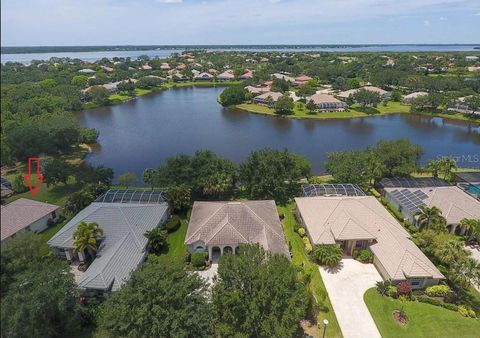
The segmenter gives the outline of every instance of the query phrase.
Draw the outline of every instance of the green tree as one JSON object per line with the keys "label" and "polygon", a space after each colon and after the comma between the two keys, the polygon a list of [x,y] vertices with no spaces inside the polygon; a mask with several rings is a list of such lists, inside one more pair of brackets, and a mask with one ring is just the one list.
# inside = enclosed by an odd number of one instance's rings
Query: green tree
{"label": "green tree", "polygon": [[92,259],[94,258],[99,244],[103,237],[103,231],[97,223],[87,223],[82,221],[79,224],[73,235],[74,252],[86,254],[88,256]]}
{"label": "green tree", "polygon": [[96,337],[108,338],[112,337],[163,337],[167,338],[212,337],[212,317],[207,295],[207,287],[204,281],[196,274],[187,273],[181,261],[162,256],[149,258],[148,262],[132,274],[130,280],[118,291],[109,296],[102,306],[97,327]]}
{"label": "green tree", "polygon": [[229,106],[239,104],[244,102],[245,100],[245,91],[243,87],[241,86],[232,86],[224,89],[219,98],[220,103],[224,106]]}
{"label": "green tree", "polygon": [[287,95],[283,95],[275,102],[273,107],[276,113],[282,115],[286,115],[291,114],[293,109],[294,105],[293,99],[291,97]]}
{"label": "green tree", "polygon": [[297,92],[298,96],[304,98],[311,95],[315,94],[316,90],[317,89],[310,84],[311,83],[307,83],[299,86]]}
{"label": "green tree", "polygon": [[333,267],[338,265],[342,258],[343,252],[342,248],[336,244],[323,244],[315,246],[313,253],[313,257],[314,256],[318,264]]}
{"label": "green tree", "polygon": [[87,99],[97,104],[102,105],[107,105],[110,103],[109,96],[109,91],[103,87],[101,86],[92,86],[90,90],[87,95]]}
{"label": "green tree", "polygon": [[14,192],[19,193],[25,192],[27,189],[26,181],[25,180],[24,176],[20,174],[17,174],[12,182],[12,188]]}
{"label": "green tree", "polygon": [[167,231],[159,227],[153,229],[146,232],[145,236],[148,240],[148,252],[151,253],[158,255],[162,253],[162,252],[167,246]]}
{"label": "green tree", "polygon": [[188,186],[184,185],[177,186],[173,186],[168,188],[165,193],[170,206],[173,212],[182,212],[189,208],[191,204],[191,190]]}
{"label": "green tree", "polygon": [[99,136],[99,131],[93,128],[84,128],[81,133],[81,141],[82,143],[91,144],[97,143],[97,140]]}
{"label": "green tree", "polygon": [[353,99],[363,107],[371,106],[376,107],[381,101],[381,97],[378,93],[364,89],[360,89],[353,94]]}
{"label": "green tree", "polygon": [[95,197],[89,192],[84,190],[81,190],[70,195],[67,199],[65,203],[65,211],[70,215],[74,215],[79,212],[84,208],[94,201]]}
{"label": "green tree", "polygon": [[137,179],[136,174],[132,172],[126,172],[118,177],[119,184],[126,187],[127,188],[135,184],[135,183]]}
{"label": "green tree", "polygon": [[457,169],[457,165],[455,160],[449,157],[442,157],[439,161],[439,171],[443,176],[444,180],[450,181],[454,178],[452,172]]}
{"label": "green tree", "polygon": [[396,102],[400,102],[402,98],[402,94],[400,90],[396,89],[395,88],[392,92],[392,96],[391,97],[392,101]]}
{"label": "green tree", "polygon": [[468,233],[468,241],[470,241],[479,236],[480,236],[480,220],[478,219],[467,219],[465,218],[460,221],[461,233],[462,235],[466,233]]}
{"label": "green tree", "polygon": [[299,179],[311,176],[311,165],[308,160],[296,154],[290,153],[286,150],[282,151],[267,149],[252,152],[240,168],[240,178],[250,198],[263,199],[274,199],[280,202],[285,201],[299,192]]}
{"label": "green tree", "polygon": [[441,210],[434,206],[430,207],[424,206],[420,206],[418,211],[416,215],[419,228],[424,229],[441,229],[446,230],[446,221],[442,214]]}
{"label": "green tree", "polygon": [[[70,268],[66,262],[52,258],[46,258],[40,261],[34,258],[21,272],[16,274],[13,282],[9,285],[8,290],[1,298],[1,337],[62,337],[69,336],[78,330],[80,319],[80,309],[77,290],[73,276],[70,272]],[[40,256],[39,251],[35,255]]]}
{"label": "green tree", "polygon": [[463,242],[453,239],[439,245],[435,248],[434,253],[441,262],[450,266],[457,264],[465,259],[469,255],[465,249]]}
{"label": "green tree", "polygon": [[335,181],[342,183],[346,182],[354,184],[359,184],[364,186],[368,186],[374,177],[374,170],[370,167],[371,161],[368,151],[360,150],[351,150],[353,151],[334,152],[328,154],[327,159],[325,163],[325,167],[329,174],[330,174],[334,177]]}
{"label": "green tree", "polygon": [[72,85],[77,87],[84,88],[87,86],[88,82],[88,76],[84,75],[77,75],[72,78],[71,83]]}
{"label": "green tree", "polygon": [[375,156],[383,165],[383,171],[382,175],[391,176],[405,176],[417,171],[419,167],[419,163],[423,150],[421,146],[413,144],[407,139],[397,139],[392,141],[380,140],[373,149]]}
{"label": "green tree", "polygon": [[313,100],[308,100],[307,104],[306,102],[306,107],[309,112],[315,112],[317,109],[317,107]]}
{"label": "green tree", "polygon": [[298,279],[297,271],[286,257],[281,255],[268,253],[258,245],[240,246],[240,253],[236,255],[229,254],[222,256],[218,269],[218,279],[212,290],[212,302],[215,320],[215,336],[224,337],[293,337],[299,332],[299,320],[303,319],[310,304],[311,298],[306,285]]}
{"label": "green tree", "polygon": [[155,177],[156,173],[155,169],[151,168],[146,168],[143,173],[142,176],[143,182],[146,184],[150,185],[152,189],[153,189],[155,182]]}
{"label": "green tree", "polygon": [[47,187],[52,184],[55,185],[62,183],[65,185],[68,181],[70,176],[73,172],[73,165],[63,160],[54,158],[49,158],[42,162],[42,174],[44,178],[44,183],[46,183]]}
{"label": "green tree", "polygon": [[271,91],[276,92],[280,92],[282,93],[287,92],[290,86],[289,82],[283,79],[274,78],[272,82],[271,89]]}

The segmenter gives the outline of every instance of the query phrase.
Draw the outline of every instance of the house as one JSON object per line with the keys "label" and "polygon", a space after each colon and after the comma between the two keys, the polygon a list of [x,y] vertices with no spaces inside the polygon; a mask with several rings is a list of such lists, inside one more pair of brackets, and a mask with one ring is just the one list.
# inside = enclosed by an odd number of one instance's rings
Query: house
{"label": "house", "polygon": [[348,107],[346,103],[337,99],[331,95],[319,93],[317,93],[306,99],[308,103],[311,99],[315,104],[316,106],[319,111],[345,111]]}
{"label": "house", "polygon": [[411,104],[416,98],[426,96],[429,94],[427,92],[423,92],[421,91],[419,92],[414,92],[404,96],[402,100],[403,102],[407,104]]}
{"label": "house", "polygon": [[231,81],[235,79],[235,77],[232,70],[226,70],[226,71],[218,75],[217,78],[218,81]]}
{"label": "house", "polygon": [[470,106],[466,100],[472,96],[467,96],[465,97],[461,97],[456,100],[456,101],[451,103],[447,105],[447,110],[449,111],[458,112],[463,114],[467,114],[480,115],[480,107],[475,110],[473,110]]}
{"label": "house", "polygon": [[90,294],[102,294],[109,291],[116,291],[128,280],[130,275],[146,258],[147,239],[143,234],[159,226],[169,218],[169,208],[163,197],[162,193],[157,190],[146,191],[142,190],[109,190],[103,195],[76,215],[56,234],[47,243],[51,248],[54,255],[64,258],[72,264],[72,269],[77,270],[78,263],[86,261],[85,253],[75,251],[75,246],[73,242],[73,236],[80,222],[97,223],[103,231],[103,238],[98,246],[96,256],[84,272],[75,271],[78,286]]}
{"label": "house", "polygon": [[305,227],[310,240],[313,245],[330,244],[339,244],[343,249],[345,255],[351,256],[355,250],[369,249],[374,255],[374,265],[385,280],[389,280],[396,284],[406,280],[414,290],[437,284],[444,277],[435,266],[410,239],[410,235],[382,205],[374,196],[350,196],[346,195],[334,196],[320,196],[295,198],[298,218]]}
{"label": "house", "polygon": [[209,202],[194,202],[185,240],[189,252],[208,252],[209,260],[215,260],[220,256],[227,252],[237,253],[238,245],[259,243],[265,250],[287,256],[289,255],[277,209],[274,200],[257,201],[231,202],[232,201]]}
{"label": "house", "polygon": [[349,90],[338,93],[337,96],[338,97],[345,100],[354,95],[361,89],[362,89],[379,94],[382,99],[389,99],[391,96],[391,92],[383,90],[383,89],[377,87],[371,86],[365,86],[363,87]]}
{"label": "house", "polygon": [[144,70],[152,70],[152,67],[150,66],[151,65],[146,64],[142,65],[141,69]]}
{"label": "house", "polygon": [[437,177],[405,177],[402,176],[398,177],[385,177],[375,183],[375,188],[385,197],[385,188],[423,188],[428,187],[447,186],[451,185],[444,180]]}
{"label": "house", "polygon": [[179,73],[176,73],[172,75],[172,79],[176,82],[183,82],[188,81],[191,79],[183,74]]}
{"label": "house", "polygon": [[308,83],[312,78],[306,75],[302,75],[300,76],[295,78],[294,82],[293,83],[294,86],[299,86]]}
{"label": "house", "polygon": [[477,56],[466,56],[465,59],[467,61],[478,61],[479,59],[479,57]]}
{"label": "house", "polygon": [[204,72],[202,73],[201,73],[195,77],[194,76],[195,81],[211,81],[215,78],[214,77],[213,75],[209,73]]}
{"label": "house", "polygon": [[77,72],[79,73],[89,75],[95,74],[96,72],[95,70],[89,69],[82,69]]}
{"label": "house", "polygon": [[[389,202],[403,214],[407,219],[418,227],[417,216],[421,206],[430,207],[436,206],[442,212],[442,216],[446,219],[447,225],[452,233],[455,233],[461,220],[465,218],[470,219],[480,219],[480,201],[466,193],[456,186],[445,186],[443,187],[405,188],[385,188],[385,196]],[[462,236],[465,232],[465,229],[459,229]]]}
{"label": "house", "polygon": [[272,78],[281,79],[285,80],[286,81],[291,83],[295,82],[295,80],[294,78],[284,74],[278,73],[274,73],[273,75],[272,73]]}
{"label": "house", "polygon": [[58,212],[59,206],[32,200],[24,198],[20,198],[6,205],[1,205],[1,240],[2,244],[6,240],[14,236],[19,232],[24,231],[41,232],[47,229],[49,225],[53,224],[58,220],[59,216]]}
{"label": "house", "polygon": [[101,66],[101,67],[105,72],[109,73],[114,72],[114,68],[106,66]]}
{"label": "house", "polygon": [[467,193],[479,199],[480,197],[480,172],[476,172],[472,171],[473,172],[459,172],[454,174],[455,181],[457,186]]}
{"label": "house", "polygon": [[480,67],[472,66],[468,67],[467,66],[467,70],[470,72],[480,72]]}
{"label": "house", "polygon": [[244,73],[240,77],[239,75],[239,79],[244,80],[253,78],[253,71],[248,69],[246,69]]}
{"label": "house", "polygon": [[184,70],[186,67],[187,66],[183,63],[181,63],[177,65],[176,69],[180,70]]}
{"label": "house", "polygon": [[263,93],[267,93],[270,92],[270,88],[269,86],[263,87],[248,86],[244,87],[245,90],[253,94],[253,96],[259,95]]}
{"label": "house", "polygon": [[281,97],[283,96],[283,94],[279,92],[270,92],[269,90],[269,92],[259,95],[253,98],[253,103],[261,105],[265,105],[269,107],[272,107],[275,102]]}
{"label": "house", "polygon": [[160,69],[163,70],[170,70],[171,68],[169,64],[167,63],[163,63],[160,65]]}

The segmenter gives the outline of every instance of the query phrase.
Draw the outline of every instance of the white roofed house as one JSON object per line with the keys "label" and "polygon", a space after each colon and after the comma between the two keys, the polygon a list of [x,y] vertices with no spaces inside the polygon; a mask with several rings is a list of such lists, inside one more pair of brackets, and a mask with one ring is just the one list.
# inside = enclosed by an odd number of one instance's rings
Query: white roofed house
{"label": "white roofed house", "polygon": [[249,92],[254,96],[270,92],[271,89],[270,86],[261,87],[249,86],[251,85],[244,87],[245,90]]}
{"label": "white roofed house", "polygon": [[194,77],[194,80],[197,81],[211,81],[215,78],[214,77],[213,75],[209,73],[203,72]]}
{"label": "white roofed house", "polygon": [[319,196],[295,198],[298,217],[305,227],[312,243],[316,245],[329,244],[339,244],[343,249],[345,255],[350,256],[354,250],[370,249],[374,256],[374,264],[382,277],[395,283],[406,281],[415,289],[437,284],[444,277],[435,266],[410,239],[410,235],[382,205],[375,197],[371,196],[324,195]]}
{"label": "white roofed house", "polygon": [[216,77],[218,81],[232,81],[236,78],[235,77],[232,70],[227,70],[222,73],[218,75]]}
{"label": "white roofed house", "polygon": [[345,111],[348,107],[346,103],[342,101],[337,99],[331,95],[319,93],[317,93],[307,98],[308,103],[311,99],[315,104],[316,106],[319,111]]}
{"label": "white roofed house", "polygon": [[411,104],[415,99],[421,97],[429,95],[427,94],[429,93],[425,92],[419,91],[421,92],[414,92],[404,96],[402,101],[407,104]]}
{"label": "white roofed house", "polygon": [[239,246],[243,244],[260,244],[267,251],[282,254],[288,257],[289,253],[274,200],[264,200],[262,201],[255,201],[233,202],[229,201],[209,202],[202,202],[196,201],[193,206],[185,240],[189,252],[208,252],[210,260],[216,261],[222,255],[227,252],[237,253]]}
{"label": "white roofed house", "polygon": [[[147,254],[146,248],[148,241],[144,234],[164,223],[169,218],[169,208],[163,197],[162,193],[157,190],[148,191],[142,190],[110,190],[76,215],[56,234],[47,242],[55,255],[67,259],[72,265],[72,271],[75,275],[78,286],[90,294],[102,294],[106,292],[118,290],[129,278],[131,273],[143,262]],[[79,263],[84,262],[86,258],[84,253],[75,251],[73,236],[81,222],[90,223],[97,223],[103,231],[103,238],[97,246],[96,256],[84,272],[78,270]]]}
{"label": "white roofed house", "polygon": [[349,90],[338,93],[337,96],[341,99],[347,99],[351,96],[355,95],[358,91],[362,89],[379,94],[382,99],[388,99],[390,98],[392,93],[389,91],[384,90],[380,88],[372,86],[365,86],[363,87]]}

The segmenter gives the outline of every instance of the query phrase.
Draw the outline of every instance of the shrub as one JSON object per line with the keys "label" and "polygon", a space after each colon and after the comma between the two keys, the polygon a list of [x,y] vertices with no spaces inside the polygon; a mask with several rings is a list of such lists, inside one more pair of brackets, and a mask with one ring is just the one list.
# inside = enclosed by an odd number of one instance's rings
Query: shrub
{"label": "shrub", "polygon": [[302,237],[304,237],[306,232],[305,233],[305,229],[302,227],[300,227],[297,232],[298,232],[298,234]]}
{"label": "shrub", "polygon": [[309,243],[307,244],[305,244],[305,249],[308,255],[309,254],[313,251],[313,248],[311,244]]}
{"label": "shrub", "polygon": [[196,268],[200,268],[205,266],[208,255],[208,253],[204,252],[196,252],[192,254],[191,255],[191,261],[192,265]]}
{"label": "shrub", "polygon": [[305,245],[310,244],[311,244],[309,238],[307,237],[303,237],[302,239]]}
{"label": "shrub", "polygon": [[418,296],[416,300],[420,302],[430,304],[436,306],[442,307],[449,310],[454,311],[458,311],[458,309],[457,305],[443,302],[437,299],[431,298],[427,296]]}
{"label": "shrub", "polygon": [[365,249],[361,251],[358,256],[358,260],[363,263],[372,263],[374,258],[373,255],[373,254],[370,250],[366,249]]}
{"label": "shrub", "polygon": [[165,225],[165,229],[170,233],[175,231],[180,227],[181,221],[179,216],[177,215],[173,215],[170,219]]}
{"label": "shrub", "polygon": [[458,311],[462,316],[467,317],[476,318],[476,314],[474,310],[468,306],[464,305],[459,305],[458,307]]}
{"label": "shrub", "polygon": [[314,256],[318,264],[322,265],[331,266],[336,266],[340,261],[342,257],[343,252],[340,246],[336,244],[329,244],[327,245],[324,244],[316,246],[314,252]]}
{"label": "shrub", "polygon": [[186,251],[183,254],[183,259],[185,263],[189,263],[191,260],[191,256],[190,252]]}
{"label": "shrub", "polygon": [[387,292],[388,296],[395,298],[397,297],[398,291],[396,286],[392,285],[390,285],[389,287],[388,285],[388,290]]}
{"label": "shrub", "polygon": [[[376,284],[376,289],[380,295],[386,295],[388,291],[390,286],[392,286],[391,281],[387,280],[385,281],[378,281]],[[396,291],[395,292],[396,294]]]}
{"label": "shrub", "polygon": [[409,283],[406,282],[402,282],[397,285],[397,293],[400,297],[400,295],[408,296],[411,294],[412,290],[412,289]]}
{"label": "shrub", "polygon": [[435,296],[439,297],[439,296],[443,297],[447,295],[451,291],[449,287],[446,285],[435,285],[427,288],[425,292],[428,296],[435,297]]}

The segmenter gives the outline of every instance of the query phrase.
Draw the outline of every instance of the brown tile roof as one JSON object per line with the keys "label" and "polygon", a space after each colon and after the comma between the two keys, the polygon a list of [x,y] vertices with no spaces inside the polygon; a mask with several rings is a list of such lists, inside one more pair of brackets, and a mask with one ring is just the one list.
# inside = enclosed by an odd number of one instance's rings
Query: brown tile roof
{"label": "brown tile roof", "polygon": [[343,102],[330,95],[321,93],[317,93],[309,97],[309,100],[314,100],[312,101],[316,104],[327,103],[341,103]]}
{"label": "brown tile roof", "polygon": [[236,245],[250,243],[257,243],[262,245],[265,249],[275,253],[288,255],[288,250],[274,200],[267,200],[265,201],[225,202],[202,202],[196,201],[193,206],[191,217],[188,226],[185,242],[187,244],[192,244],[198,241],[202,241],[207,245]]}
{"label": "brown tile roof", "polygon": [[410,277],[420,277],[445,278],[434,265],[410,239],[410,235],[378,201],[374,196],[354,196],[324,197],[309,197],[295,198],[298,209],[314,244],[333,244],[337,241],[346,240],[373,239],[377,242],[369,247],[386,271],[388,277],[394,280],[400,280]]}
{"label": "brown tile roof", "polygon": [[10,237],[19,231],[24,229],[36,221],[56,210],[59,209],[59,206],[36,201],[24,198],[21,198],[1,207],[1,240],[3,240]]}
{"label": "brown tile roof", "polygon": [[300,76],[295,78],[295,81],[302,82],[306,82],[312,80],[312,78],[306,75],[302,75]]}

